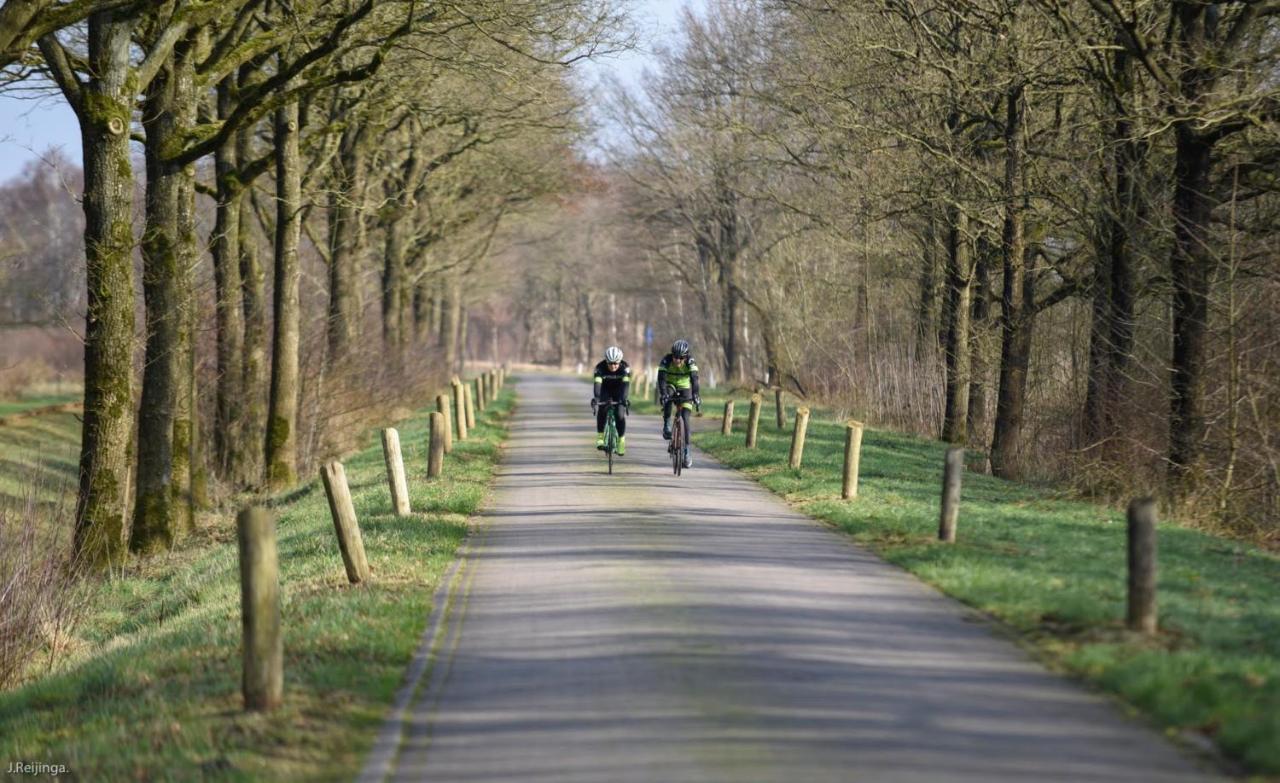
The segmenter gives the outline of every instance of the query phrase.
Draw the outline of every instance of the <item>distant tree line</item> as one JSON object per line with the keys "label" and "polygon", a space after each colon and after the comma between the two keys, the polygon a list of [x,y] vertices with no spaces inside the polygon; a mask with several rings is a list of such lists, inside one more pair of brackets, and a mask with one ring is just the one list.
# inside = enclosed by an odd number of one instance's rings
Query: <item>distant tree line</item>
{"label": "distant tree line", "polygon": [[[682,39],[661,55],[661,68],[635,90],[618,90],[606,111],[614,150],[599,173],[608,195],[592,197],[616,260],[596,262],[621,272],[583,293],[599,314],[602,287],[633,292],[667,329],[695,338],[704,365],[741,384],[771,383],[830,399],[859,415],[975,448],[1000,477],[1070,477],[1100,495],[1157,489],[1173,504],[1248,532],[1272,535],[1280,528],[1280,270],[1276,173],[1280,158],[1280,5],[1264,2],[1061,0],[887,0],[711,0],[705,12],[685,16]],[[687,299],[672,316],[675,291]]]}

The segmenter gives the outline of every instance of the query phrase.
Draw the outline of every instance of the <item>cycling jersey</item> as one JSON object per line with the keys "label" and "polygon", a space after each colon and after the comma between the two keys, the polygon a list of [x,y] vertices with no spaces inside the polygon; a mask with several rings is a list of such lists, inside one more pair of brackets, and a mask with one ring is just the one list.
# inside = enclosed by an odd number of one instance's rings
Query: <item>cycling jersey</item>
{"label": "cycling jersey", "polygon": [[623,360],[616,369],[610,370],[607,363],[602,361],[594,369],[594,396],[598,399],[608,399],[625,402],[629,397],[629,388],[631,373],[629,365]]}
{"label": "cycling jersey", "polygon": [[673,386],[677,390],[691,390],[694,395],[699,395],[698,368],[692,356],[688,357],[682,365],[676,365],[671,354],[667,354],[660,361],[658,371],[658,381],[660,389],[663,383]]}

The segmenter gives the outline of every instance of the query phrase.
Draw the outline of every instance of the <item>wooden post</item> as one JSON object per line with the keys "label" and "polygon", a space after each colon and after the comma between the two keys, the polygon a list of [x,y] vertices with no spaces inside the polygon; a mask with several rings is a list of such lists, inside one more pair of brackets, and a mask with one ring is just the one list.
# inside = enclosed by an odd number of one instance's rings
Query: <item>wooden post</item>
{"label": "wooden post", "polygon": [[464,384],[462,385],[465,404],[465,413],[466,423],[468,431],[474,429],[476,425],[474,404],[471,384]]}
{"label": "wooden post", "polygon": [[863,433],[863,423],[856,421],[849,421],[846,425],[846,432],[842,489],[841,497],[846,500],[853,499],[857,497],[861,445]]}
{"label": "wooden post", "polygon": [[487,398],[484,381],[484,374],[476,376],[475,382],[474,406],[477,411],[482,413],[487,408]]}
{"label": "wooden post", "polygon": [[460,382],[455,382],[452,387],[453,393],[455,434],[458,441],[462,441],[466,440],[468,434],[465,397],[463,386]]}
{"label": "wooden post", "polygon": [[1127,514],[1128,562],[1128,583],[1127,628],[1151,635],[1157,631],[1156,557],[1157,551],[1156,527],[1157,517],[1156,503],[1151,497],[1137,498],[1129,504]]}
{"label": "wooden post", "polygon": [[784,393],[783,388],[779,387],[775,389],[775,407],[776,425],[778,429],[784,429],[786,424],[786,419],[784,403]]}
{"label": "wooden post", "polygon": [[350,582],[354,584],[367,580],[369,576],[369,568],[366,558],[353,504],[343,466],[340,462],[334,461],[321,467],[321,475],[326,491],[345,568]]}
{"label": "wooden post", "polygon": [[445,394],[437,395],[436,401],[437,405],[437,412],[441,414],[444,422],[442,434],[443,453],[446,455],[451,453],[453,445],[452,426],[449,395]]}
{"label": "wooden post", "polygon": [[438,411],[430,414],[430,436],[428,456],[428,467],[427,474],[428,478],[435,478],[441,475],[446,445],[450,436],[449,427],[444,413]]}
{"label": "wooden post", "polygon": [[964,469],[964,447],[954,446],[947,449],[944,466],[943,486],[939,530],[938,536],[940,541],[951,543],[955,542],[957,524],[961,493],[961,480]]}
{"label": "wooden post", "polygon": [[498,396],[497,379],[496,371],[490,370],[487,376],[486,385],[486,389],[489,395],[490,402],[496,402]]}
{"label": "wooden post", "polygon": [[283,691],[283,660],[276,524],[267,510],[251,506],[239,512],[237,519],[242,600],[243,656],[242,690],[245,709],[249,711],[268,711],[281,706]]}
{"label": "wooden post", "polygon": [[734,400],[729,400],[725,402],[721,432],[723,436],[727,436],[731,435],[733,422],[734,410]]}
{"label": "wooden post", "polygon": [[762,404],[762,399],[760,394],[753,394],[750,400],[750,405],[745,444],[746,448],[755,448],[757,441],[757,433]]}
{"label": "wooden post", "polygon": [[800,469],[802,462],[802,458],[810,412],[807,407],[801,407],[796,410],[795,428],[794,427],[789,459],[789,466],[794,469]]}
{"label": "wooden post", "polygon": [[405,472],[399,438],[397,429],[387,428],[382,431],[382,441],[386,468],[394,513],[398,516],[405,516],[411,513]]}

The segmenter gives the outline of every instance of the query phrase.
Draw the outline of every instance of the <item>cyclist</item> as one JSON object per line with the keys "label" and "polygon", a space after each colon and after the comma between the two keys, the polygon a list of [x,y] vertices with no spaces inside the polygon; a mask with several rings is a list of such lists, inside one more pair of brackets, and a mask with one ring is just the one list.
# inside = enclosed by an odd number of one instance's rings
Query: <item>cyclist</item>
{"label": "cyclist", "polygon": [[[686,433],[690,432],[689,411],[695,405],[700,406],[701,402],[700,396],[698,368],[691,354],[689,341],[680,339],[673,343],[670,353],[661,359],[658,370],[658,388],[662,390],[663,420],[663,439],[671,440],[671,409],[674,402],[680,401],[680,414],[683,418]],[[691,456],[685,455],[685,467],[692,467]]]}
{"label": "cyclist", "polygon": [[620,403],[615,409],[615,420],[619,437],[616,452],[620,456],[625,455],[626,411],[629,404],[629,397],[631,373],[629,365],[624,361],[621,349],[616,346],[609,346],[604,353],[604,359],[595,366],[592,405],[596,410],[597,428],[596,449],[604,449],[604,434],[607,406],[598,404],[607,401],[615,401]]}

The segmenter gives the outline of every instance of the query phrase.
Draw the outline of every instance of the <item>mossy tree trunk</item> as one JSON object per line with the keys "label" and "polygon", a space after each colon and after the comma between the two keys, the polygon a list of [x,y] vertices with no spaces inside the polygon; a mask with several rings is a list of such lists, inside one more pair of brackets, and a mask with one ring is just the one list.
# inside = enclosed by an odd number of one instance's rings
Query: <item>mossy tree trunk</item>
{"label": "mossy tree trunk", "polygon": [[[243,381],[243,414],[240,427],[231,434],[237,439],[233,449],[232,465],[243,486],[256,486],[262,481],[264,473],[264,450],[267,429],[268,369],[267,362],[268,326],[266,300],[265,272],[261,261],[259,239],[253,228],[256,219],[250,197],[242,195],[239,205],[240,209],[238,246],[244,322]],[[236,134],[236,156],[241,161],[252,159],[254,150],[254,128],[246,127]]]}
{"label": "mossy tree trunk", "polygon": [[[236,139],[232,137],[215,151],[215,184],[216,190],[215,225],[210,244],[215,283],[217,344],[216,350],[217,370],[214,434],[215,460],[221,475],[235,483],[242,477],[242,472],[235,463],[240,457],[234,432],[240,428],[244,398],[243,378],[244,324],[242,285],[239,266],[240,204],[243,194],[237,171],[239,160],[236,154]],[[218,85],[218,117],[225,119],[233,107],[234,77],[230,77]]]}
{"label": "mossy tree trunk", "polygon": [[133,240],[132,221],[133,176],[129,143],[132,101],[137,88],[130,64],[130,39],[136,21],[125,13],[98,12],[88,18],[87,79],[77,80],[59,43],[50,36],[39,42],[54,77],[78,116],[83,146],[87,312],[85,326],[85,391],[74,538],[75,553],[79,564],[94,570],[118,565],[125,556],[125,516],[128,509],[135,417],[133,362],[135,347],[135,288],[132,257]]}
{"label": "mossy tree trunk", "polygon": [[139,428],[137,493],[129,549],[144,554],[171,547],[178,535],[191,526],[191,450],[193,438],[191,329],[194,303],[192,276],[195,257],[193,167],[174,165],[165,159],[179,148],[194,116],[193,78],[188,47],[182,44],[147,89],[143,110],[147,175],[146,200],[146,226],[142,240],[144,297],[146,308],[146,348]]}
{"label": "mossy tree trunk", "polygon": [[265,450],[267,485],[275,491],[296,483],[298,384],[299,379],[300,279],[298,259],[301,219],[299,148],[299,110],[296,102],[292,102],[275,111],[274,132],[276,172],[276,200],[274,306],[270,395]]}

